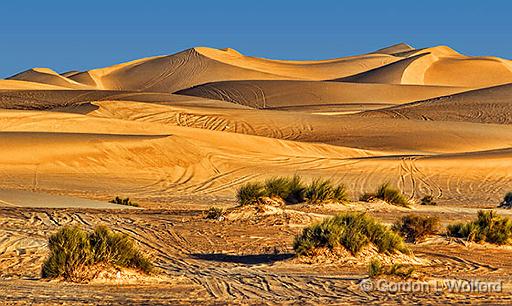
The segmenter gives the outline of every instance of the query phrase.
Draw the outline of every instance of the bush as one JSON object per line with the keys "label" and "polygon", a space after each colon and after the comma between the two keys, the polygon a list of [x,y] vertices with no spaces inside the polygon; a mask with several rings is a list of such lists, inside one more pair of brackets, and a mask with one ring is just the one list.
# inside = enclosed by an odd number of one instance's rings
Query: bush
{"label": "bush", "polygon": [[447,226],[448,235],[453,237],[464,238],[470,241],[480,242],[483,241],[500,245],[509,243],[512,236],[512,221],[508,218],[499,216],[493,211],[479,211],[476,220],[466,223],[460,223]]}
{"label": "bush", "polygon": [[261,197],[268,197],[281,198],[285,203],[294,204],[306,202],[314,204],[326,202],[337,202],[341,203],[349,201],[347,191],[343,185],[335,185],[329,180],[314,179],[310,185],[304,185],[300,176],[296,175],[292,177],[276,177],[268,179],[262,184],[258,182],[247,183],[238,189],[237,194],[237,199],[240,205],[247,205],[261,202]]}
{"label": "bush", "polygon": [[386,183],[381,185],[378,189],[376,193],[366,193],[361,196],[360,199],[362,201],[368,202],[374,199],[380,199],[390,204],[405,207],[409,207],[409,202],[406,196],[404,195],[398,190],[392,187],[389,183]]}
{"label": "bush", "polygon": [[376,197],[375,193],[365,193],[360,196],[359,200],[365,202],[369,202],[375,199]]}
{"label": "bush", "polygon": [[305,196],[308,202],[312,204],[316,204],[330,201],[341,202],[348,202],[348,196],[344,186],[342,185],[334,185],[330,180],[314,179],[311,184],[307,186],[305,192]]}
{"label": "bush", "polygon": [[114,199],[109,201],[110,203],[122,205],[137,207],[139,207],[138,203],[132,202],[129,198],[125,198],[123,199],[118,196],[117,195]]}
{"label": "bush", "polygon": [[411,242],[415,243],[427,237],[436,233],[439,226],[439,219],[436,217],[424,217],[410,214],[403,217],[397,221],[393,224],[392,229],[398,232],[404,237],[407,242]]}
{"label": "bush", "polygon": [[337,247],[343,247],[355,255],[363,248],[371,243],[376,246],[379,252],[390,253],[397,251],[403,252],[407,252],[403,239],[397,234],[364,213],[351,213],[343,213],[331,218],[326,219],[319,223],[310,226],[303,229],[302,233],[296,237],[293,246],[294,249],[298,255],[311,255],[314,249],[326,247],[332,250]]}
{"label": "bush", "polygon": [[303,183],[301,177],[297,175],[294,175],[289,181],[288,187],[289,189],[288,195],[284,198],[283,199],[288,203],[294,204],[301,203],[305,201],[305,192],[306,188]]}
{"label": "bush", "polygon": [[205,219],[213,219],[218,220],[222,218],[224,214],[224,210],[222,208],[212,207],[207,211]]}
{"label": "bush", "polygon": [[369,264],[368,271],[369,277],[375,277],[381,275],[393,275],[398,276],[405,279],[411,277],[414,271],[414,267],[411,266],[407,267],[406,265],[400,264],[395,263],[388,267],[384,267],[381,262],[377,259],[373,259]]}
{"label": "bush", "polygon": [[386,184],[381,185],[377,191],[376,193],[376,197],[390,204],[401,206],[408,207],[409,203],[407,197],[404,195],[398,190],[393,188],[389,183],[384,183]]}
{"label": "bush", "polygon": [[434,200],[433,196],[429,195],[425,196],[421,199],[421,205],[429,205],[433,206],[438,204],[434,201]]}
{"label": "bush", "polygon": [[300,177],[296,175],[292,177],[277,177],[271,178],[266,180],[264,186],[266,196],[273,197],[277,197],[289,203],[293,203],[294,204],[304,202],[304,196],[305,188]]}
{"label": "bush", "polygon": [[253,183],[249,182],[241,186],[237,191],[237,199],[240,205],[248,205],[258,203],[260,202],[262,197],[266,196],[264,187],[261,183],[257,182]]}
{"label": "bush", "polygon": [[100,226],[96,228],[91,232],[87,232],[76,226],[65,226],[56,233],[50,236],[47,244],[51,252],[43,264],[42,273],[42,278],[51,278],[62,277],[67,280],[72,281],[82,281],[90,279],[94,277],[91,267],[100,264],[138,269],[148,274],[152,269],[153,265],[142,253],[128,236],[120,233],[115,233],[104,226]]}
{"label": "bush", "polygon": [[383,267],[381,261],[374,259],[369,264],[368,271],[369,277],[374,277],[383,274]]}
{"label": "bush", "polygon": [[500,204],[499,207],[509,208],[512,207],[512,191],[510,192],[509,192],[505,195],[503,200]]}

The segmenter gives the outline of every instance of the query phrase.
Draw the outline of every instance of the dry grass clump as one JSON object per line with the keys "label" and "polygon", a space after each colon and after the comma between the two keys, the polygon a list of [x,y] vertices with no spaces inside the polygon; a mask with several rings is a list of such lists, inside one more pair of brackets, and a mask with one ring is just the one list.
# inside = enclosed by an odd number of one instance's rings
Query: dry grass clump
{"label": "dry grass clump", "polygon": [[511,208],[512,206],[512,191],[507,193],[506,194],[503,199],[503,200],[498,207],[507,208]]}
{"label": "dry grass clump", "polygon": [[512,236],[512,222],[509,218],[500,216],[493,211],[481,211],[478,212],[477,219],[473,221],[465,223],[459,223],[450,225],[447,227],[448,235],[453,237],[464,238],[469,241],[480,242],[484,241],[485,242],[501,245],[510,243],[510,240]]}
{"label": "dry grass clump", "polygon": [[109,201],[109,203],[117,204],[122,205],[128,206],[139,207],[139,204],[131,201],[130,198],[123,198],[125,199],[118,197],[120,196],[116,196],[115,198]]}
{"label": "dry grass clump", "polygon": [[369,277],[375,277],[383,275],[396,276],[400,277],[405,279],[411,277],[414,271],[414,267],[398,263],[393,264],[389,266],[384,266],[380,260],[374,259],[369,263],[368,270]]}
{"label": "dry grass clump", "polygon": [[98,226],[93,231],[88,232],[76,226],[65,226],[49,237],[48,244],[50,253],[43,264],[42,273],[42,278],[56,278],[61,277],[66,280],[70,281],[79,282],[86,281],[94,278],[96,273],[101,272],[95,267],[102,266],[108,266],[132,268],[148,273],[152,270],[153,266],[149,259],[141,252],[131,238],[126,235],[113,232],[105,226]]}
{"label": "dry grass clump", "polygon": [[415,215],[410,214],[402,217],[393,224],[392,229],[401,234],[407,242],[415,243],[420,241],[430,235],[437,233],[439,226],[439,219],[436,217],[426,216],[426,217]]}
{"label": "dry grass clump", "polygon": [[257,182],[250,182],[241,186],[237,191],[237,200],[239,204],[243,206],[258,203],[260,202],[262,197],[266,196],[265,188],[261,183]]}
{"label": "dry grass clump", "polygon": [[295,252],[299,255],[312,255],[316,249],[325,248],[332,250],[338,247],[342,247],[349,251],[354,256],[371,243],[377,248],[379,253],[390,253],[397,252],[407,253],[408,251],[403,240],[399,235],[369,216],[364,213],[358,213],[350,212],[340,214],[334,217],[326,219],[319,223],[310,226],[303,229],[302,233],[296,237],[293,246]]}
{"label": "dry grass clump", "polygon": [[263,183],[257,182],[250,182],[240,187],[237,191],[237,199],[240,205],[245,205],[261,203],[263,197],[277,198],[288,204],[294,204],[307,202],[313,204],[317,204],[329,202],[343,203],[349,201],[348,194],[344,185],[340,184],[334,184],[331,180],[325,179],[315,179],[309,184],[304,184],[300,176],[296,175],[292,177],[276,177],[265,180]]}
{"label": "dry grass clump", "polygon": [[434,200],[433,196],[429,195],[427,195],[423,197],[420,202],[421,202],[421,205],[425,205],[434,206],[438,204],[434,201]]}
{"label": "dry grass clump", "polygon": [[378,189],[375,193],[365,193],[360,197],[360,201],[368,202],[376,199],[380,199],[390,204],[405,207],[409,207],[409,202],[406,196],[397,189],[393,187],[388,183],[383,183]]}
{"label": "dry grass clump", "polygon": [[206,213],[205,219],[221,220],[223,218],[225,213],[224,209],[216,207],[210,207]]}

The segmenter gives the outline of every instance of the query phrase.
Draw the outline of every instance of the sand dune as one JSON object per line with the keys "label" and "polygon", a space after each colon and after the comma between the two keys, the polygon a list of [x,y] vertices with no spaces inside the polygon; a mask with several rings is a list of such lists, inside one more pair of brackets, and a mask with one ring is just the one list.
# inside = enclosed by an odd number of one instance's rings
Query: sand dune
{"label": "sand dune", "polygon": [[512,84],[499,86],[471,91],[449,96],[391,107],[372,112],[366,112],[360,115],[368,117],[387,117],[442,121],[457,121],[500,124],[512,124]]}
{"label": "sand dune", "polygon": [[44,84],[57,86],[66,88],[77,89],[85,89],[90,87],[79,83],[60,75],[54,71],[48,68],[33,68],[15,75],[7,79],[25,81]]}
{"label": "sand dune", "polygon": [[350,111],[363,109],[383,107],[389,105],[421,100],[431,97],[436,97],[464,91],[464,88],[427,86],[407,86],[384,84],[365,84],[337,82],[289,81],[273,80],[271,81],[231,81],[212,83],[177,92],[178,94],[194,96],[231,102],[256,108],[263,108],[305,110],[320,109],[324,108]]}
{"label": "sand dune", "polygon": [[470,57],[462,55],[450,48],[445,46],[440,46],[432,48],[427,48],[409,53],[407,57],[399,61],[345,78],[339,79],[339,81],[350,82],[397,84],[451,86],[462,87],[485,87],[509,83],[512,76],[512,70],[511,61],[492,57]]}

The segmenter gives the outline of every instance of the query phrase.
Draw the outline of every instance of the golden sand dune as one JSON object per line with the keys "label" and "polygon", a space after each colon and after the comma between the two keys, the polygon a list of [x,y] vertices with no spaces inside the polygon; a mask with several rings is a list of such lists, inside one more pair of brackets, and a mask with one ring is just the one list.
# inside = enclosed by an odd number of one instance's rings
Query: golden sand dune
{"label": "golden sand dune", "polygon": [[13,90],[44,90],[60,89],[62,90],[67,88],[53,85],[26,81],[14,80],[0,80],[0,91]]}
{"label": "golden sand dune", "polygon": [[512,77],[512,70],[511,61],[493,57],[470,57],[462,55],[450,48],[445,46],[438,46],[438,47],[422,49],[414,52],[410,52],[407,57],[399,61],[355,75],[340,79],[340,81],[349,82],[424,85],[452,86],[465,87],[485,87],[509,83]]}
{"label": "golden sand dune", "polygon": [[431,97],[436,97],[468,90],[464,88],[448,87],[378,84],[366,84],[339,82],[328,82],[277,80],[269,81],[231,81],[212,83],[177,92],[178,94],[194,96],[231,102],[257,108],[307,110],[336,109],[350,111],[372,108],[377,108],[395,104],[421,100]]}
{"label": "golden sand dune", "polygon": [[498,86],[476,90],[439,98],[406,104],[363,113],[361,115],[367,117],[384,117],[405,118],[426,120],[445,121],[459,121],[485,123],[508,124],[512,124],[512,84]]}
{"label": "golden sand dune", "polygon": [[398,60],[394,56],[383,54],[373,54],[321,61],[283,61],[262,59],[243,55],[231,49],[221,50],[201,47],[184,51],[173,55],[153,57],[71,75],[70,79],[100,89],[125,90],[137,90],[159,92],[172,92],[210,82],[230,80],[297,79],[320,80],[337,78],[368,70]]}
{"label": "golden sand dune", "polygon": [[48,68],[33,68],[15,75],[8,79],[14,80],[25,81],[50,85],[73,89],[86,89],[90,87],[79,83],[60,75],[54,71]]}

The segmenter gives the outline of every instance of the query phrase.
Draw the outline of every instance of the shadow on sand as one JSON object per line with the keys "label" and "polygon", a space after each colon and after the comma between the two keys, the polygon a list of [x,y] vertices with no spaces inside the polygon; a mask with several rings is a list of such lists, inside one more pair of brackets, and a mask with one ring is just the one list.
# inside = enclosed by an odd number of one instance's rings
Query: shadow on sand
{"label": "shadow on sand", "polygon": [[202,254],[191,254],[190,257],[197,259],[210,261],[231,263],[235,263],[251,265],[258,264],[270,264],[274,262],[286,260],[291,258],[295,255],[291,253],[285,254],[268,254],[246,255],[237,255],[216,253]]}

